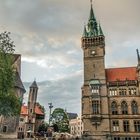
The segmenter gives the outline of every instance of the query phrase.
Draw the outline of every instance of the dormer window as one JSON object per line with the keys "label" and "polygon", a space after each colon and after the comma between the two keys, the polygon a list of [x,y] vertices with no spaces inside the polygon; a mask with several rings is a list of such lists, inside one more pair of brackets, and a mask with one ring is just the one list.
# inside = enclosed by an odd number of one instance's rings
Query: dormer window
{"label": "dormer window", "polygon": [[94,94],[99,95],[100,84],[99,80],[92,80],[89,82],[89,86],[91,90],[91,93]]}
{"label": "dormer window", "polygon": [[99,94],[99,86],[93,86],[91,89],[92,94]]}

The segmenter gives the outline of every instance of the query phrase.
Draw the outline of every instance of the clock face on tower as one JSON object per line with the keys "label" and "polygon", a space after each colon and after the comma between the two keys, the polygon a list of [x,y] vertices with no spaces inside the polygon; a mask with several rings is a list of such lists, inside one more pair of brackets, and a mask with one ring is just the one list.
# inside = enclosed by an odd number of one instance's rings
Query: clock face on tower
{"label": "clock face on tower", "polygon": [[96,54],[95,50],[92,50],[91,53],[91,55],[95,55]]}

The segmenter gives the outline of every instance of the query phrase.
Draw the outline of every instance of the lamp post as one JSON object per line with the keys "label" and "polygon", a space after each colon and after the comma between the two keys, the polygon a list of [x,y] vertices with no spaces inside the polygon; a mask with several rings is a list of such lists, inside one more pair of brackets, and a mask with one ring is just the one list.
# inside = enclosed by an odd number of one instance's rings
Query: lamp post
{"label": "lamp post", "polygon": [[49,127],[50,125],[50,121],[51,115],[51,111],[53,107],[52,103],[48,103],[50,111],[49,116]]}

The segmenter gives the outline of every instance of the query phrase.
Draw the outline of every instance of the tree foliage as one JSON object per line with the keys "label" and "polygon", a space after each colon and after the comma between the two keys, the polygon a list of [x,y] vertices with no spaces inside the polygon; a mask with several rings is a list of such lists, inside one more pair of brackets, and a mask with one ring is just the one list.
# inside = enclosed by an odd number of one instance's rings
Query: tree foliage
{"label": "tree foliage", "polygon": [[45,131],[47,131],[48,125],[49,127],[48,123],[45,122],[41,124],[38,129],[38,132]]}
{"label": "tree foliage", "polygon": [[51,116],[51,121],[54,126],[56,124],[58,127],[59,132],[69,132],[69,122],[67,114],[64,110],[65,109],[60,108],[56,108],[53,112]]}
{"label": "tree foliage", "polygon": [[19,114],[20,108],[20,102],[18,98],[16,96],[14,92],[15,78],[15,74],[13,66],[13,58],[14,48],[15,46],[11,40],[10,36],[8,35],[11,33],[7,32],[5,32],[0,34],[0,115],[9,116],[11,116]]}

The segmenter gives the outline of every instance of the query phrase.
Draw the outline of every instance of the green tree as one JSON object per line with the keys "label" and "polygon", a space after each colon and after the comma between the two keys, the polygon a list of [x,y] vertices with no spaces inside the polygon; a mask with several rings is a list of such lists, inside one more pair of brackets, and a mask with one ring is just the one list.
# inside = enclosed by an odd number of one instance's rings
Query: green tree
{"label": "green tree", "polygon": [[49,127],[48,123],[44,122],[39,126],[38,131],[38,132],[45,131],[47,131],[48,125]]}
{"label": "green tree", "polygon": [[4,32],[0,34],[0,115],[7,116],[14,116],[19,114],[20,110],[20,106],[21,104],[19,100],[16,96],[14,92],[15,78],[15,74],[13,64],[13,55],[15,46],[9,35],[11,33],[7,32]]}
{"label": "green tree", "polygon": [[69,132],[69,122],[67,114],[64,110],[65,109],[60,108],[56,108],[51,115],[51,121],[54,126],[55,123],[58,127],[59,132]]}

